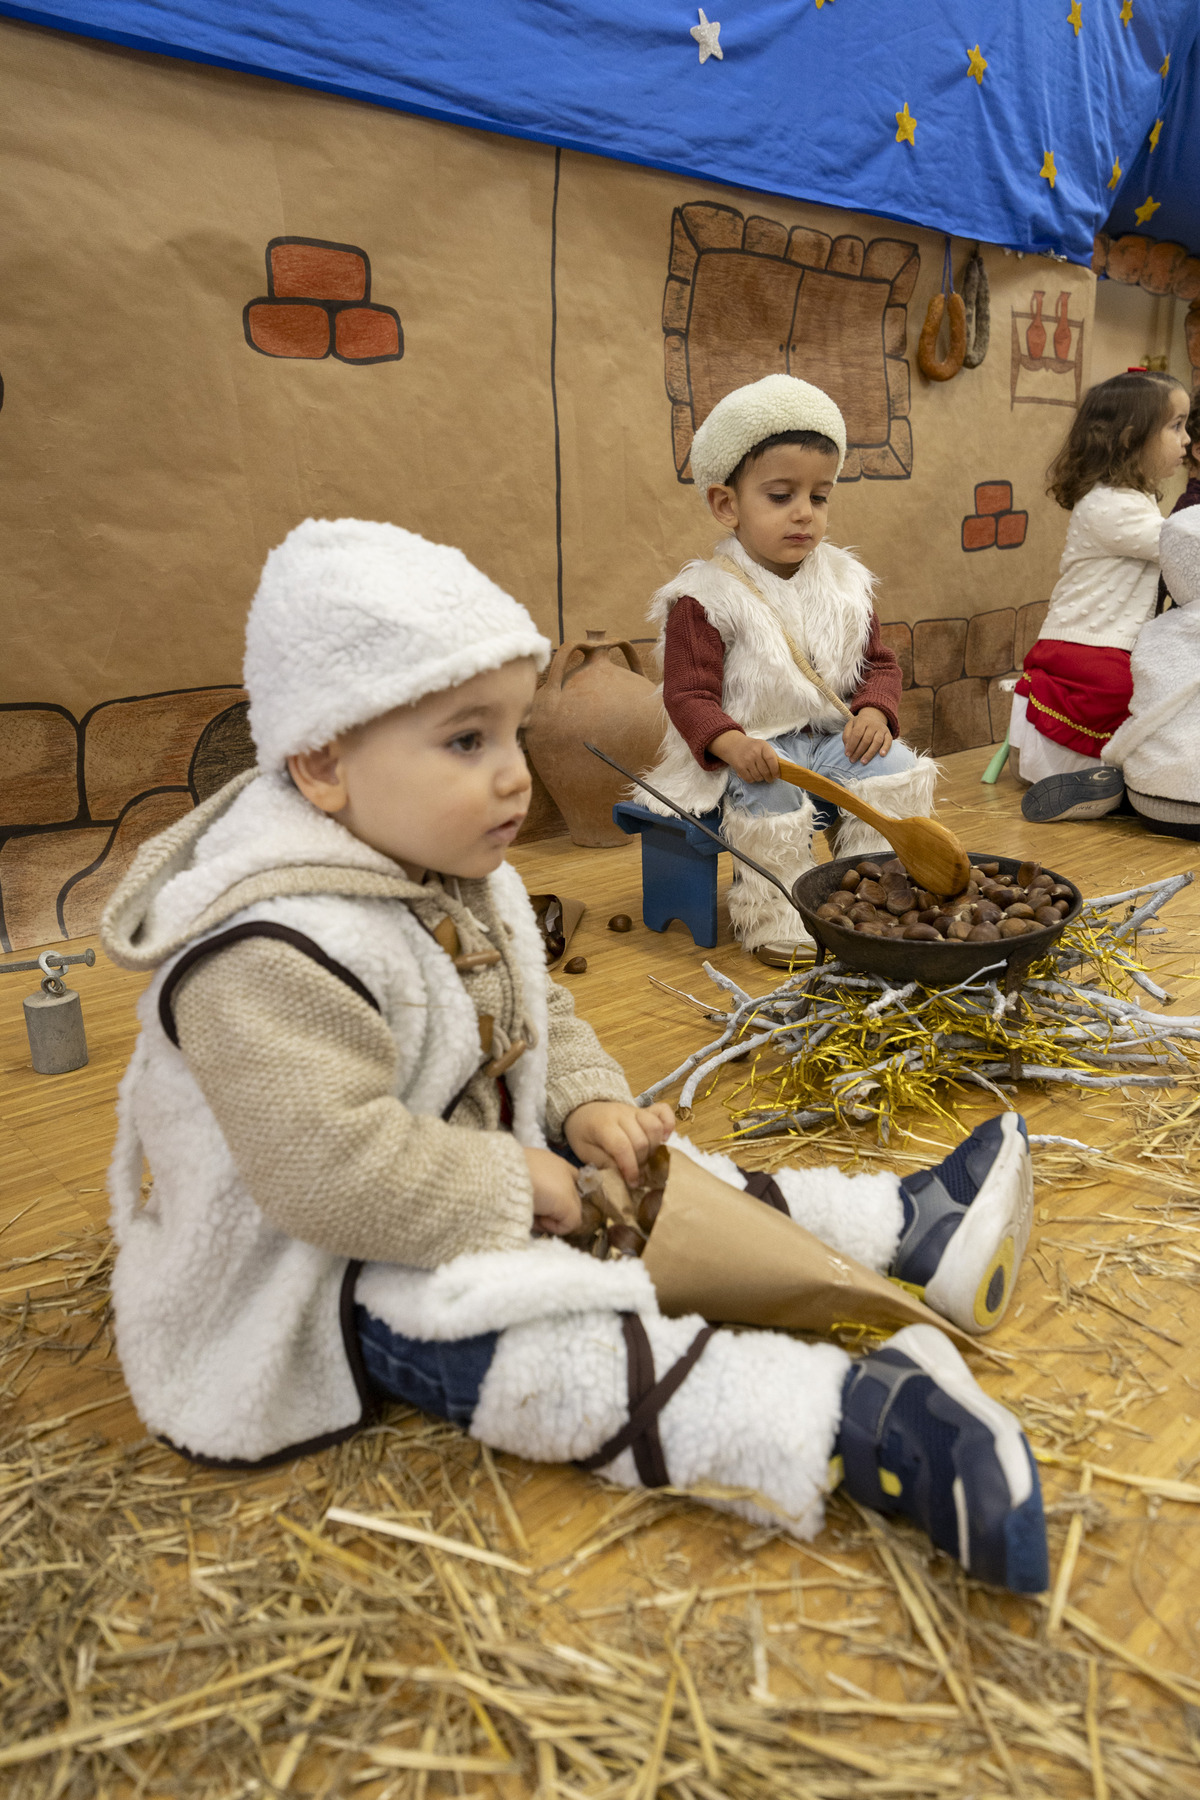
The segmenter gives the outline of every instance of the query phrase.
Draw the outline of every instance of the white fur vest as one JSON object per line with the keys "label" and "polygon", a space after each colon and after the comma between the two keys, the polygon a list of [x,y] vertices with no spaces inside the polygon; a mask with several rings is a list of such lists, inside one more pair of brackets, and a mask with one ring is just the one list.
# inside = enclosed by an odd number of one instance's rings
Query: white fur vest
{"label": "white fur vest", "polygon": [[[396,1095],[411,1112],[439,1116],[479,1065],[479,1034],[474,1007],[449,957],[398,899],[410,885],[400,869],[311,807],[280,774],[238,780],[145,847],[104,915],[104,946],[123,965],[157,971],[138,1008],[142,1031],[120,1090],[110,1190],[118,1254],[113,1284],[119,1354],[143,1423],[201,1459],[256,1462],[316,1447],[356,1427],[368,1400],[353,1325],[355,1299],[413,1337],[452,1338],[597,1305],[654,1310],[653,1292],[641,1266],[602,1265],[559,1244],[461,1257],[433,1272],[365,1265],[289,1238],[268,1224],[242,1180],[212,1110],[159,1018],[158,996],[182,952],[220,927],[263,918],[298,930],[370,991],[398,1046]],[[525,993],[533,1046],[509,1073],[516,1138],[529,1147],[544,1143],[547,1024],[544,950],[522,882],[505,864],[489,880]],[[144,1156],[154,1175],[148,1201],[141,1194]]]}
{"label": "white fur vest", "polygon": [[[850,551],[822,542],[807,556],[791,579],[784,581],[754,562],[731,536],[713,552],[734,562],[745,574],[745,582],[713,561],[693,560],[655,594],[648,618],[658,628],[660,650],[671,609],[685,595],[695,599],[720,635],[725,647],[723,707],[750,735],[767,739],[802,728],[838,733],[845,721],[795,665],[788,638],[836,693],[847,700],[860,684],[873,611],[874,578]],[[668,722],[658,763],[648,777],[690,812],[703,813],[718,805],[728,780],[727,768],[707,772],[699,766],[678,730]],[[655,811],[666,810],[639,789],[635,799]]]}

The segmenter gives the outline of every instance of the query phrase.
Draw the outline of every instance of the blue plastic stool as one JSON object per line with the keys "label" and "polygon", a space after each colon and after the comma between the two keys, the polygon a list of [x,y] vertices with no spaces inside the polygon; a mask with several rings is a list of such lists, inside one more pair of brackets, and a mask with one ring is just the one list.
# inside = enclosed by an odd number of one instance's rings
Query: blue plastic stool
{"label": "blue plastic stool", "polygon": [[[625,832],[642,836],[642,912],[645,925],[656,932],[663,932],[676,919],[688,928],[697,946],[712,948],[717,942],[717,887],[720,846],[689,822],[670,816],[664,816],[632,802],[621,802],[613,807],[613,821]],[[721,816],[718,808],[702,816],[703,823],[718,830]]]}

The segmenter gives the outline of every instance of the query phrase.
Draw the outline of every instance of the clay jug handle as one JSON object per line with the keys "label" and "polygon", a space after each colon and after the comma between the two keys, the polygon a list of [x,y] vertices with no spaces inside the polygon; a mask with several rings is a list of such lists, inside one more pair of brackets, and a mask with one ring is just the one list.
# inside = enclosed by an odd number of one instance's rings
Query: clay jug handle
{"label": "clay jug handle", "polygon": [[[558,681],[560,689],[574,675],[587,665],[591,658],[591,653],[617,650],[621,652],[631,670],[637,675],[645,676],[637,651],[629,640],[611,640],[601,636],[565,643],[556,654],[554,662],[558,669]],[[568,668],[575,651],[583,652],[583,659],[575,668]]]}

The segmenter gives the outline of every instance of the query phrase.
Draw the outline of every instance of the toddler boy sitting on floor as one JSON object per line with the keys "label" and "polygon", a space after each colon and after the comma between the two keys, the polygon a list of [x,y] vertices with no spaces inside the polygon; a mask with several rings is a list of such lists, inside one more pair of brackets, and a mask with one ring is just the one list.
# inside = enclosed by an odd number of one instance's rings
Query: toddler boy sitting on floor
{"label": "toddler boy sitting on floor", "polygon": [[[859,1501],[914,1518],[974,1575],[1022,1591],[1046,1585],[1045,1533],[1036,1468],[1016,1420],[979,1389],[951,1342],[932,1326],[909,1327],[866,1358],[769,1332],[717,1330],[697,1354],[699,1318],[665,1319],[640,1262],[597,1262],[559,1240],[579,1223],[579,1199],[565,1150],[629,1178],[673,1125],[669,1107],[637,1108],[620,1070],[546,973],[541,940],[520,879],[504,858],[530,803],[530,781],[518,737],[550,648],[525,611],[461,556],[388,524],[305,521],[270,555],[249,617],[245,673],[258,765],[143,848],[104,916],[104,945],[117,962],[155,974],[140,1006],[142,1033],[122,1086],[110,1186],[118,1253],[113,1288],[119,1356],[142,1421],[193,1457],[248,1466],[297,1455],[345,1437],[389,1396],[456,1421],[488,1445],[541,1461],[581,1460],[632,1486],[645,1462],[628,1428],[632,1364],[648,1351],[659,1375],[694,1357],[656,1423],[670,1481],[756,1491],[777,1511],[732,1498],[735,1511],[808,1537],[820,1529],[832,1464]],[[925,1288],[932,1304],[969,1312],[969,1293],[1008,1242],[1023,1248],[1031,1194],[1027,1148],[1017,1114],[1004,1114],[919,1177],[786,1172],[779,1182],[795,1218]],[[142,1200],[143,1156],[154,1182]]]}
{"label": "toddler boy sitting on floor", "polygon": [[[778,778],[780,756],[847,786],[890,818],[930,813],[936,766],[896,740],[901,674],[896,658],[883,642],[873,603],[874,579],[851,552],[826,542],[829,505],[846,453],[845,424],[837,406],[821,389],[777,373],[724,396],[695,433],[690,459],[696,488],[727,533],[709,561],[692,561],[654,596],[650,618],[660,632],[668,729],[652,778],[677,804],[699,815],[722,804],[722,829],[731,844],[775,872],[788,888],[813,865],[814,805],[807,794]],[[739,862],[728,901],[736,936],[764,962],[786,966],[811,940],[778,889]],[[846,812],[836,814],[836,856],[891,851],[883,836]],[[638,802],[662,812],[661,804],[639,791]]]}

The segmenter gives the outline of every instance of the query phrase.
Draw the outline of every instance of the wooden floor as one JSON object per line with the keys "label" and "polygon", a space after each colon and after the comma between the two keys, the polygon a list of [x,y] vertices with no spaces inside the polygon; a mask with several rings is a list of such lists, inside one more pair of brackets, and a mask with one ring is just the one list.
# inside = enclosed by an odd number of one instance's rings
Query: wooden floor
{"label": "wooden floor", "polygon": [[[1081,1458],[1145,1481],[1184,1480],[1200,1469],[1200,1305],[1190,1271],[1200,1272],[1200,1206],[1184,1199],[1169,1213],[1170,1188],[1121,1181],[1068,1188],[1039,1183],[1035,1235],[1009,1315],[990,1341],[1011,1361],[975,1360],[981,1381],[1020,1412],[1038,1443],[1064,1459],[1043,1467],[1055,1567],[1062,1555]],[[59,1280],[53,1263],[12,1266],[104,1225],[116,1086],[133,1044],[142,979],[112,967],[100,952],[95,968],[71,974],[82,996],[92,1061],[71,1076],[39,1077],[29,1067],[20,1001],[34,981],[16,976],[0,985],[0,1260],[10,1259],[0,1306]],[[516,849],[512,858],[531,890],[578,897],[588,909],[568,954],[587,957],[586,973],[560,977],[639,1091],[704,1042],[699,1014],[650,985],[649,975],[704,996],[704,955],[756,992],[776,978],[737,949],[725,918],[716,951],[699,952],[681,926],[655,936],[640,925],[638,848],[586,851],[555,840]],[[1070,1602],[1116,1645],[1178,1678],[1199,1707],[1200,1623],[1200,1509],[1101,1479],[1093,1490],[1105,1513],[1090,1513],[1071,1587]],[[947,760],[940,812],[969,848],[1033,857],[1074,877],[1088,895],[1189,868],[1195,847],[1118,818],[1084,826],[1030,827],[1019,815],[1019,791],[1007,775],[994,789],[978,782],[990,751]],[[662,1524],[588,1562],[570,1591],[572,1604],[585,1610],[689,1583],[784,1577],[795,1567],[795,1547],[688,1504]],[[8,1428],[77,1413],[67,1428],[118,1441],[142,1435],[113,1358],[85,1357],[26,1368],[3,1404]],[[587,1539],[612,1506],[612,1493],[572,1470],[534,1469],[511,1489],[534,1564],[547,1565]],[[1117,1676],[1121,1654],[1095,1640],[1113,1682],[1109,1699],[1136,1738],[1141,1723],[1185,1746],[1175,1786],[1139,1785],[1135,1769],[1120,1792],[1200,1794],[1200,1768],[1185,1769],[1187,1741],[1200,1757],[1195,1731],[1153,1682]],[[1032,1129],[1110,1144],[1128,1129],[1122,1101],[1030,1089],[1021,1098]],[[1200,887],[1198,883],[1169,908],[1169,935],[1153,953],[1167,970],[1173,1011],[1200,1013]],[[799,1632],[786,1596],[763,1614],[801,1676],[819,1687],[827,1669],[865,1681],[863,1664],[833,1659],[832,1640]],[[688,1131],[703,1144],[717,1145],[728,1127],[719,1092],[700,1104]],[[1120,1311],[1087,1304],[1086,1285],[1103,1258],[1113,1258]],[[1100,1794],[1092,1776],[1067,1762],[1060,1781],[1011,1791]],[[1165,1274],[1129,1249],[1169,1243],[1197,1248]],[[837,1508],[816,1552],[838,1555]],[[636,921],[627,936],[607,930],[608,918],[623,911]]]}

